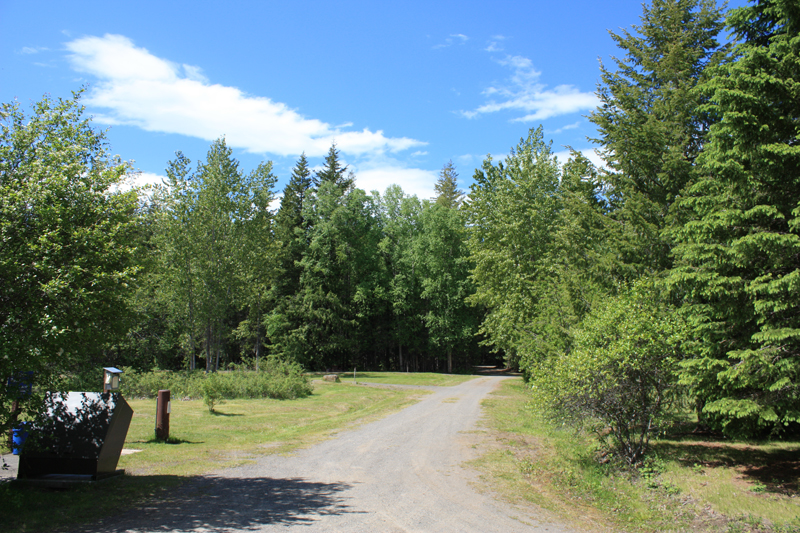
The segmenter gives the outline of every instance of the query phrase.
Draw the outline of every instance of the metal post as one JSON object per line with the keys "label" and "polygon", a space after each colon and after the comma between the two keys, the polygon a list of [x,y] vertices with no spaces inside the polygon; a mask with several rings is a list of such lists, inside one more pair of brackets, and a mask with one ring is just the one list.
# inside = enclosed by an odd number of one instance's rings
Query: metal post
{"label": "metal post", "polygon": [[169,417],[171,409],[170,400],[170,390],[159,390],[157,398],[157,408],[155,434],[157,439],[166,441],[169,437]]}

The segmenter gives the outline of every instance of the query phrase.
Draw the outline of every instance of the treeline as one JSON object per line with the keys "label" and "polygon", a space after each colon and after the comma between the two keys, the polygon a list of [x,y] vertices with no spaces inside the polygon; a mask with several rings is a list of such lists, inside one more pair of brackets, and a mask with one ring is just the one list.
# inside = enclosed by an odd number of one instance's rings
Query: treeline
{"label": "treeline", "polygon": [[525,372],[539,406],[561,421],[592,426],[633,464],[641,460],[651,435],[693,410],[701,427],[736,436],[758,437],[797,434],[800,413],[800,75],[800,3],[768,0],[727,13],[727,23],[737,42],[720,45],[724,14],[709,0],[653,0],[632,33],[611,34],[623,53],[611,69],[602,65],[598,95],[602,103],[588,118],[596,125],[603,167],[595,168],[578,153],[560,168],[536,129],[500,164],[487,159],[475,177],[468,203],[471,259],[476,293],[469,299],[489,309],[481,331]]}
{"label": "treeline", "polygon": [[[797,431],[800,418],[800,124],[800,10],[795,1],[765,0],[724,14],[711,0],[653,0],[632,33],[612,34],[622,53],[611,68],[601,65],[600,106],[590,115],[603,163],[599,168],[575,151],[566,163],[557,161],[540,128],[531,130],[503,161],[484,160],[466,197],[459,191],[452,163],[441,170],[436,199],[418,199],[393,186],[381,194],[359,190],[334,145],[317,173],[301,156],[274,212],[276,178],[269,162],[245,174],[222,139],[213,143],[205,160],[194,164],[180,153],[167,167],[168,180],[139,205],[135,192],[112,192],[129,168],[108,154],[102,137],[83,116],[78,100],[38,103],[29,121],[14,103],[3,106],[2,178],[0,376],[27,369],[54,386],[65,372],[78,372],[100,362],[150,369],[222,369],[233,363],[256,367],[268,359],[297,362],[309,369],[458,370],[499,359],[522,370],[541,408],[566,422],[596,425],[632,464],[641,460],[651,435],[691,410],[704,428],[741,436],[783,435]],[[720,43],[726,20],[735,42]]]}
{"label": "treeline", "polygon": [[366,369],[460,371],[492,357],[476,336],[483,308],[469,305],[464,299],[475,291],[468,275],[471,267],[454,166],[446,165],[436,186],[440,192],[434,202],[407,195],[396,185],[382,195],[355,188],[354,175],[342,165],[337,147],[331,147],[321,170],[312,173],[305,155],[298,160],[275,213],[270,210],[276,179],[268,162],[249,174],[242,172],[223,138],[212,144],[206,159],[194,168],[180,152],[167,168],[168,182],[154,189],[142,218],[141,277],[132,301],[136,326],[113,349],[128,364],[174,368],[203,366],[208,372],[245,360],[257,367],[265,354],[299,362],[309,370]]}

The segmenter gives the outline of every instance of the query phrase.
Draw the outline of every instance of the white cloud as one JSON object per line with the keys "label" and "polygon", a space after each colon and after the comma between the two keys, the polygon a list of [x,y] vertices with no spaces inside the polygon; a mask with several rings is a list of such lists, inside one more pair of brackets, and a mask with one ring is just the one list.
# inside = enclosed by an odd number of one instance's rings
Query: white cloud
{"label": "white cloud", "polygon": [[502,42],[507,38],[502,35],[494,35],[489,41],[488,45],[484,50],[488,52],[498,52],[503,51],[504,47],[503,48]]}
{"label": "white cloud", "polygon": [[124,36],[107,34],[102,37],[89,36],[70,41],[66,46],[71,53],[69,58],[75,70],[89,74],[99,79],[85,101],[90,105],[108,110],[107,114],[96,114],[94,119],[101,123],[133,125],[148,131],[182,134],[211,141],[225,135],[228,145],[258,154],[269,153],[285,156],[296,156],[303,152],[312,157],[324,155],[334,141],[341,152],[358,156],[397,152],[428,143],[404,137],[387,137],[379,130],[348,131],[344,126],[333,126],[320,120],[307,118],[285,104],[263,97],[248,95],[236,88],[209,83],[199,67],[176,63],[157,57]]}
{"label": "white cloud", "polygon": [[[167,180],[166,176],[159,175],[157,174],[137,171],[126,174],[120,182],[111,188],[111,192],[126,192],[136,188],[147,187],[145,186],[162,184],[162,180]],[[146,192],[142,194],[148,195],[148,193]]]}
{"label": "white cloud", "polygon": [[408,195],[416,195],[421,199],[428,199],[435,196],[434,185],[438,177],[438,172],[434,171],[415,168],[403,168],[389,165],[360,169],[356,173],[356,186],[369,192],[375,190],[383,193],[391,184],[398,184]]}
{"label": "white cloud", "polygon": [[451,46],[454,44],[465,44],[469,39],[469,37],[463,34],[452,34],[447,38],[446,38],[444,43],[441,43],[433,46],[434,50],[435,49],[443,48]]}
{"label": "white cloud", "polygon": [[[600,156],[599,156],[594,148],[583,148],[585,149],[576,150],[579,152],[591,162],[596,168],[606,168],[605,163]],[[554,154],[562,165],[568,161],[571,156],[571,151],[567,150],[554,152]]]}
{"label": "white cloud", "polygon": [[582,121],[578,121],[572,124],[566,125],[553,131],[552,133],[554,134],[558,134],[568,130],[575,129],[579,127]]}
{"label": "white cloud", "polygon": [[46,51],[49,49],[45,47],[26,47],[28,46],[24,47],[20,50],[21,55],[22,54],[36,54],[40,52]]}
{"label": "white cloud", "polygon": [[488,102],[474,110],[460,112],[466,118],[474,118],[482,114],[504,111],[514,111],[526,113],[511,120],[517,122],[539,121],[556,116],[574,113],[595,108],[600,102],[593,93],[583,92],[571,85],[560,85],[550,89],[539,81],[541,73],[534,68],[530,59],[522,56],[508,56],[497,62],[511,69],[513,73],[508,83],[489,87],[483,91],[484,95],[491,98]]}

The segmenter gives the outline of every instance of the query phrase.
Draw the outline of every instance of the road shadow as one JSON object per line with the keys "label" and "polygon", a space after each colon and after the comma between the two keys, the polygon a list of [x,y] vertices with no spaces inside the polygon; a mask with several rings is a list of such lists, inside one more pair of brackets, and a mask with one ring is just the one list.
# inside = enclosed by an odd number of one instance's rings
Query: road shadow
{"label": "road shadow", "polygon": [[106,517],[102,523],[90,524],[74,530],[75,533],[95,532],[116,533],[130,530],[143,531],[248,530],[267,525],[289,526],[313,524],[322,516],[357,512],[347,505],[341,493],[353,486],[348,484],[315,482],[299,478],[230,478],[207,476],[194,478],[172,489],[168,496],[149,501],[112,518]]}

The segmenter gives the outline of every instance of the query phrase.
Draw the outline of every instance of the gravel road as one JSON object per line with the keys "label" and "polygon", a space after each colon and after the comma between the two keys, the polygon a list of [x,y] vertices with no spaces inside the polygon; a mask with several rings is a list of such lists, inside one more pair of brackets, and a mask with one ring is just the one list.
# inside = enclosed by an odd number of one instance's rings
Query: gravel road
{"label": "gravel road", "polygon": [[289,456],[272,455],[260,458],[254,463],[199,478],[182,487],[179,496],[122,514],[116,518],[80,531],[127,532],[275,531],[293,527],[306,532],[476,532],[569,531],[565,526],[544,523],[538,518],[472,488],[478,474],[461,464],[475,457],[471,444],[477,437],[473,431],[480,416],[480,401],[498,385],[502,377],[483,377],[452,387],[441,387],[418,403],[376,422],[339,434],[334,438]]}

